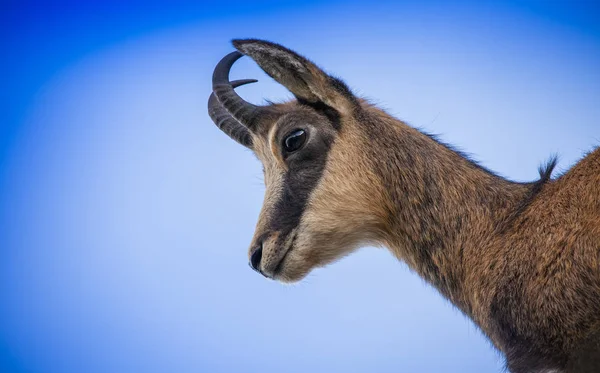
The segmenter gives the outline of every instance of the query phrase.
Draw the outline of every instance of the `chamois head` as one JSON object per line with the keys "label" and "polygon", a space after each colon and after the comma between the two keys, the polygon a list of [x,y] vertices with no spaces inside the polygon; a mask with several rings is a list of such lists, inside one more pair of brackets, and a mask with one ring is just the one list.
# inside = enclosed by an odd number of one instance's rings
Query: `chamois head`
{"label": "chamois head", "polygon": [[[496,347],[506,355],[508,368],[513,372],[581,372],[581,368],[564,370],[568,366],[588,366],[597,372],[600,341],[599,219],[600,149],[593,151],[559,179],[550,180],[556,158],[540,169],[540,180],[529,183],[512,182],[490,172],[444,144],[396,119],[353,95],[343,82],[328,75],[308,60],[279,45],[259,40],[235,40],[233,45],[239,50],[223,58],[213,73],[213,91],[209,100],[209,114],[220,129],[255,153],[263,164],[266,194],[249,253],[251,266],[267,277],[288,282],[300,280],[313,268],[327,264],[364,244],[385,246],[480,326]],[[255,80],[229,81],[229,68],[244,54],[253,58],[264,71],[291,91],[297,99],[288,103],[257,106],[247,103],[235,93],[234,88]]]}
{"label": "chamois head", "polygon": [[[342,81],[327,74],[307,59],[277,44],[256,40],[234,40],[233,44],[239,50],[224,57],[215,68],[213,76],[213,90],[208,103],[210,116],[220,129],[241,144],[252,150],[263,164],[266,191],[263,205],[249,251],[250,263],[253,268],[268,277],[286,282],[301,280],[312,269],[334,261],[362,244],[370,243],[376,219],[368,214],[372,209],[366,207],[374,191],[369,182],[369,168],[364,166],[365,140],[357,130],[358,108],[362,105]],[[229,81],[229,71],[234,62],[243,55],[251,57],[265,72],[292,92],[297,99],[287,103],[256,106],[244,101],[233,89],[256,80]]]}

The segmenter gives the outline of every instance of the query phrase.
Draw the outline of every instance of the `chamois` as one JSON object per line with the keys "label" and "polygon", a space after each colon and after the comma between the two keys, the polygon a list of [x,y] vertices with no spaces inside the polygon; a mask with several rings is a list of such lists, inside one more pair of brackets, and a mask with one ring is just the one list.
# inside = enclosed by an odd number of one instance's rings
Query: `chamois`
{"label": "chamois", "polygon": [[[353,93],[341,80],[327,74],[309,60],[282,46],[265,40],[233,40],[235,51],[224,57],[214,70],[208,109],[210,117],[223,132],[253,151],[263,164],[266,189],[264,201],[249,251],[250,266],[266,277],[284,282],[298,281],[314,268],[326,265],[364,245],[384,246],[436,289],[474,322],[505,357],[507,369],[514,373],[531,372],[600,372],[600,147],[593,150],[560,177],[551,179],[555,158],[540,168],[540,180],[529,183],[519,183],[507,180],[480,166],[436,139],[394,118]],[[244,101],[233,89],[256,80],[229,81],[230,67],[243,55],[249,56],[270,76],[291,91],[296,100],[259,106]]]}

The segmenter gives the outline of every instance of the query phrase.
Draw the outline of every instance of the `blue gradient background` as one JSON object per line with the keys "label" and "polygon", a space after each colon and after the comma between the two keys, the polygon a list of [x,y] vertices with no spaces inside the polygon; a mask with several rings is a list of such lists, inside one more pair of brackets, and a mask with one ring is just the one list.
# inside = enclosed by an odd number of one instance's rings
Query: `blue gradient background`
{"label": "blue gradient background", "polygon": [[[0,372],[500,372],[504,363],[472,323],[386,251],[368,247],[295,285],[286,286],[263,279],[248,268],[246,253],[264,192],[260,165],[253,155],[223,135],[207,117],[206,106],[213,66],[231,47],[229,41],[237,37],[258,37],[277,41],[304,54],[329,71],[344,78],[356,92],[370,98],[400,118],[470,152],[486,166],[513,180],[534,180],[538,164],[555,151],[561,155],[560,169],[565,170],[600,139],[600,8],[592,2],[550,1],[524,2],[383,2],[299,1],[119,2],[113,1],[40,3],[4,0],[0,6],[2,66],[0,141]],[[249,101],[281,100],[291,96],[245,58],[233,68],[232,78],[258,77],[262,82],[239,90]]]}

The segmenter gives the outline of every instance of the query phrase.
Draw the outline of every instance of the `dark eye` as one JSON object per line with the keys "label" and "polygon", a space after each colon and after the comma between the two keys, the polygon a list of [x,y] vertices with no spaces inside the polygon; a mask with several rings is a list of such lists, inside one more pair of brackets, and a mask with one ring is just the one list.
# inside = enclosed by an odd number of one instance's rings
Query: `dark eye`
{"label": "dark eye", "polygon": [[284,141],[284,148],[286,152],[293,152],[301,148],[304,143],[305,143],[306,139],[306,132],[301,129],[297,129],[288,134]]}

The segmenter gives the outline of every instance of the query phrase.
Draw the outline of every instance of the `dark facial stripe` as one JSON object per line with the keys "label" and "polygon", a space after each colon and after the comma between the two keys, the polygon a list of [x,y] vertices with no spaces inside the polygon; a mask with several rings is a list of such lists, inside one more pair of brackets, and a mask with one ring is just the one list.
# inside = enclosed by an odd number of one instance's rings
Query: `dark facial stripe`
{"label": "dark facial stripe", "polygon": [[330,148],[333,142],[333,136],[320,133],[312,135],[316,137],[314,142],[305,148],[300,150],[293,160],[288,163],[289,168],[284,176],[283,183],[283,191],[280,198],[276,204],[274,209],[270,228],[272,232],[279,232],[279,243],[283,243],[294,228],[297,227],[304,212],[311,194],[321,178],[325,168]]}

